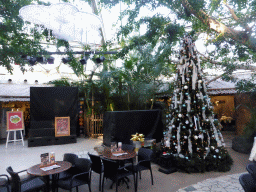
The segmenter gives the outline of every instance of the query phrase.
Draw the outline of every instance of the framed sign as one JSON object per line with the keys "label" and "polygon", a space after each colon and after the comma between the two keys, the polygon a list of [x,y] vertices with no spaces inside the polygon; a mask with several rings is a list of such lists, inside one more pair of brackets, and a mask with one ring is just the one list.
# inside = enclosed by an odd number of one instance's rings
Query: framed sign
{"label": "framed sign", "polygon": [[70,136],[70,117],[55,117],[55,137],[66,136]]}
{"label": "framed sign", "polygon": [[24,128],[23,112],[21,111],[12,112],[14,111],[8,111],[7,114],[7,131],[23,130]]}

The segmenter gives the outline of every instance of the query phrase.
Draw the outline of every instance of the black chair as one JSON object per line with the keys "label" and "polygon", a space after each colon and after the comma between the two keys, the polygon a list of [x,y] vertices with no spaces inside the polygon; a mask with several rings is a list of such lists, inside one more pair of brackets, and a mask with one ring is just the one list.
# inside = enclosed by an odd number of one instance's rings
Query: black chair
{"label": "black chair", "polygon": [[11,178],[11,191],[16,192],[21,192],[34,191],[38,191],[46,188],[46,184],[45,183],[41,178],[37,177],[29,177],[29,176],[23,179],[20,178],[19,173],[25,172],[27,170],[23,170],[18,172],[14,172],[11,166],[10,166],[6,169],[9,174],[10,174]]}
{"label": "black chair", "polygon": [[[154,152],[150,149],[144,148],[140,148],[138,152],[138,162],[136,166],[134,166],[134,170],[136,173],[136,189],[137,191],[138,181],[138,175],[140,175],[140,180],[141,178],[141,171],[145,170],[149,170],[151,175],[151,181],[152,185],[154,184],[153,181],[153,176],[151,166],[151,157],[153,153]],[[128,168],[129,170],[133,167],[129,166]]]}
{"label": "black chair", "polygon": [[240,175],[239,180],[239,181],[245,192],[255,192],[256,190],[256,185],[255,181],[252,176],[248,173],[247,173]]}
{"label": "black chair", "polygon": [[67,161],[71,163],[72,165],[72,167],[66,171],[62,172],[58,174],[58,179],[64,179],[70,177],[72,177],[73,173],[73,171],[74,173],[76,169],[75,167],[75,163],[78,158],[78,155],[71,153],[65,153],[63,157],[63,161]]}
{"label": "black chair", "polygon": [[[102,159],[104,167],[103,179],[102,184],[102,191],[104,191],[104,182],[105,178],[107,178],[111,180],[116,183],[116,192],[118,191],[118,182],[122,179],[124,179],[131,175],[133,175],[134,181],[134,187],[136,192],[135,174],[133,170],[133,169],[130,171],[126,169],[125,170],[126,166],[119,167],[119,165],[120,165],[118,161],[115,161],[107,159]],[[129,188],[128,184],[127,187],[128,188]],[[133,168],[133,163],[132,166]]]}
{"label": "black chair", "polygon": [[[122,150],[127,150],[134,151],[135,149],[135,147],[131,144],[122,144]],[[135,163],[136,161],[136,157],[135,157],[131,159],[129,159],[122,161],[122,165],[125,165],[126,163],[126,165],[130,163]]]}
{"label": "black chair", "polygon": [[256,184],[256,164],[254,163],[249,163],[251,164],[247,164],[246,168],[249,173],[250,173],[252,177],[255,181]]}
{"label": "black chair", "polygon": [[100,174],[99,185],[99,191],[101,191],[102,179],[102,174],[104,171],[104,167],[100,157],[101,156],[95,155],[88,153],[89,156],[91,160],[92,164],[91,166],[91,170],[99,174]]}
{"label": "black chair", "polygon": [[122,144],[122,150],[129,150],[134,151],[135,149],[135,147],[131,144]]}
{"label": "black chair", "polygon": [[8,175],[4,174],[1,174],[0,177],[0,187],[5,187],[7,190],[7,192],[10,192],[9,187],[10,182],[9,179]]}
{"label": "black chair", "polygon": [[90,181],[91,175],[91,162],[89,159],[83,158],[78,158],[75,163],[75,170],[73,173],[72,177],[65,178],[63,179],[59,179],[57,182],[57,192],[59,187],[60,188],[67,190],[72,191],[72,188],[76,188],[76,191],[78,192],[78,188],[79,186],[87,184],[89,188],[89,191],[91,192],[91,179]]}

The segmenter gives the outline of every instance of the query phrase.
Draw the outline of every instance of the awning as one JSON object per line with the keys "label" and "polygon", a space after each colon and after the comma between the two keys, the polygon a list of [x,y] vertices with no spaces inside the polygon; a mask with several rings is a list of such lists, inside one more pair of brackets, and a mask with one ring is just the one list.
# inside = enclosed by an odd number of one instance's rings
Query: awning
{"label": "awning", "polygon": [[25,101],[29,102],[30,100],[30,98],[1,98],[0,96],[0,102],[10,102],[19,101],[24,102]]}

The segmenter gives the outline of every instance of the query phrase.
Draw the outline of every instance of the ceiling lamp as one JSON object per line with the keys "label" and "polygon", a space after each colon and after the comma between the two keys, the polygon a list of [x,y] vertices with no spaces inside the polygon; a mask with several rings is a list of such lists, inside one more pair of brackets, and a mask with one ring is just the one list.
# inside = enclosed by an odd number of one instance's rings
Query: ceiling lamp
{"label": "ceiling lamp", "polygon": [[50,64],[54,64],[55,57],[54,59],[54,57],[50,57],[47,59],[47,63]]}
{"label": "ceiling lamp", "polygon": [[48,63],[47,62],[46,58],[44,57],[37,57],[36,60],[37,58],[37,62],[44,64]]}
{"label": "ceiling lamp", "polygon": [[105,57],[103,56],[100,57],[95,59],[96,63],[102,63],[105,59]]}
{"label": "ceiling lamp", "polygon": [[37,61],[37,58],[35,57],[31,57],[28,61],[31,66],[35,65]]}
{"label": "ceiling lamp", "polygon": [[80,60],[80,63],[83,65],[87,64],[88,57],[82,57],[84,58]]}
{"label": "ceiling lamp", "polygon": [[72,60],[68,57],[66,58],[62,58],[62,62],[65,64],[71,61]]}

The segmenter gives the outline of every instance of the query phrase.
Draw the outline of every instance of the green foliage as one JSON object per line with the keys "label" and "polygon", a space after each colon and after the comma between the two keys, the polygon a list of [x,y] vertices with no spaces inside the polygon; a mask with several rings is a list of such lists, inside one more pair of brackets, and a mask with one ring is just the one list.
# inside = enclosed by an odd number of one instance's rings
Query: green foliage
{"label": "green foliage", "polygon": [[250,118],[249,122],[247,122],[245,127],[243,131],[243,137],[247,138],[251,144],[252,142],[253,144],[254,137],[256,133],[256,109],[254,104],[255,102],[255,92],[253,93],[251,93],[250,100],[251,101],[247,104],[245,104],[250,111]]}
{"label": "green foliage", "polygon": [[23,59],[21,59],[21,55],[38,56],[38,52],[44,52],[44,51],[39,41],[44,37],[35,32],[34,39],[29,39],[28,35],[23,32],[22,29],[24,23],[20,17],[18,16],[20,8],[26,5],[28,5],[33,1],[29,0],[23,0],[11,1],[5,0],[0,2],[0,16],[1,20],[0,27],[1,27],[0,34],[0,65],[5,66],[8,72],[12,73],[12,68],[11,64],[14,63],[20,64],[21,69],[24,73],[25,69],[24,68],[25,63]]}

